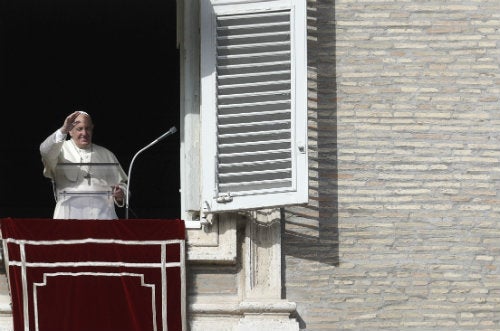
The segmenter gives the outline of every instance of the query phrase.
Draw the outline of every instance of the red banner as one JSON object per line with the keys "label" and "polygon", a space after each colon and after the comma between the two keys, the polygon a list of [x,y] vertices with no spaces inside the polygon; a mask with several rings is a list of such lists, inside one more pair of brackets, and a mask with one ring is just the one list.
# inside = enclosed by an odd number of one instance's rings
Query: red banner
{"label": "red banner", "polygon": [[14,331],[169,331],[185,330],[185,226],[182,220],[141,219],[121,220],[65,220],[43,219],[18,219],[6,218],[0,220],[1,231],[12,299]]}

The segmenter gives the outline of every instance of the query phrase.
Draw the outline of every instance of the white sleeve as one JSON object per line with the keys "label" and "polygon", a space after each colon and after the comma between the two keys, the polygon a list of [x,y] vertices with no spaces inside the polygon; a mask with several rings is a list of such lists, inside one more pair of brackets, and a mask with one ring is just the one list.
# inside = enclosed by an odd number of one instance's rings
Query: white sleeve
{"label": "white sleeve", "polygon": [[61,142],[65,140],[66,140],[67,134],[62,133],[60,129],[59,128],[56,132],[55,137],[55,142]]}
{"label": "white sleeve", "polygon": [[53,172],[57,164],[59,155],[63,146],[65,140],[65,136],[60,142],[59,140],[63,134],[57,130],[45,139],[40,145],[40,151],[42,159],[44,165],[44,169],[43,173],[45,177],[52,178],[54,176]]}

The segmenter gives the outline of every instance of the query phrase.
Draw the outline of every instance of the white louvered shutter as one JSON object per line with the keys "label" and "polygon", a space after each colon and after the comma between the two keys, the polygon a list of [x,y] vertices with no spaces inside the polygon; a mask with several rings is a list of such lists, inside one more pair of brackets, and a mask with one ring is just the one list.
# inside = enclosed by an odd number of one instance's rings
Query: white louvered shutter
{"label": "white louvered shutter", "polygon": [[202,83],[201,114],[202,210],[213,212],[271,207],[306,203],[308,198],[307,169],[307,102],[305,1],[294,1],[242,2],[205,0],[202,9],[201,33]]}

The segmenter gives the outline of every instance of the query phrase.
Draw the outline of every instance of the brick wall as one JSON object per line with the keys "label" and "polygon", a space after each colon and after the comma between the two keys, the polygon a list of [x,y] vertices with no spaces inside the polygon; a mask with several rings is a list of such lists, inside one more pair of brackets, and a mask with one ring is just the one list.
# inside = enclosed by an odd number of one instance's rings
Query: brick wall
{"label": "brick wall", "polygon": [[2,258],[2,267],[0,267],[0,331],[8,331],[13,330],[12,311],[10,292],[7,277],[5,272],[5,268],[3,268],[3,255]]}
{"label": "brick wall", "polygon": [[307,207],[287,208],[283,239],[286,297],[297,304],[301,330],[500,330],[500,324],[500,86],[500,0],[354,0],[309,1],[308,5],[309,112],[310,144],[310,203]]}

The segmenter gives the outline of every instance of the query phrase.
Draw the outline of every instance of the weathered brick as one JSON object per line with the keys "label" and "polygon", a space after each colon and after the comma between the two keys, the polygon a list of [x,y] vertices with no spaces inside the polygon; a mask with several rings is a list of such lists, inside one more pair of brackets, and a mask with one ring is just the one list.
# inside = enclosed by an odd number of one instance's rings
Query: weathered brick
{"label": "weathered brick", "polygon": [[[316,89],[317,101],[324,107],[308,110],[318,114],[310,119],[330,128],[333,136],[318,131],[317,142],[318,196],[334,197],[325,193],[334,190],[338,210],[335,216],[319,219],[317,237],[335,236],[337,244],[328,247],[338,255],[338,264],[333,265],[328,285],[320,292],[296,293],[290,288],[286,296],[297,303],[304,330],[494,330],[500,328],[500,259],[500,206],[499,202],[500,174],[499,48],[500,2],[496,0],[467,1],[443,0],[416,1],[410,0],[365,0],[311,1],[307,3],[319,23],[315,28],[335,36],[334,41],[311,44],[318,53],[328,54],[335,63],[335,69],[324,73],[312,64],[317,86],[329,86],[333,90]],[[315,260],[300,259],[302,268],[286,273],[286,281],[294,281],[316,273],[323,258],[318,254]],[[321,177],[321,169],[331,166],[332,150],[320,148],[326,141],[335,141],[335,166],[339,180],[326,182]],[[293,243],[296,252],[297,244],[309,256],[318,249],[309,245],[309,239]],[[324,297],[331,306],[317,310],[318,305],[307,300],[311,297]],[[320,214],[332,206],[323,201],[314,206]],[[283,243],[287,263],[301,257],[287,254],[286,234]],[[336,103],[328,103],[331,92],[336,94]],[[327,230],[320,230],[325,223],[335,225]],[[318,63],[319,58],[310,56],[310,64]],[[287,220],[293,223],[293,215]]]}

